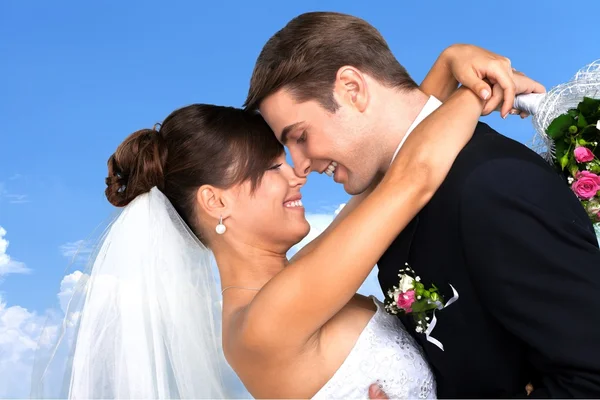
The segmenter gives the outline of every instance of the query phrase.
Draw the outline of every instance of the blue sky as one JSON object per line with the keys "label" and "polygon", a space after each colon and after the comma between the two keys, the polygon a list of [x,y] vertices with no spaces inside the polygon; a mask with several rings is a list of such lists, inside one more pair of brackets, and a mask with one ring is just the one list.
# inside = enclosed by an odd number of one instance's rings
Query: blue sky
{"label": "blue sky", "polygon": [[[87,238],[98,224],[111,217],[113,210],[103,196],[106,159],[129,133],[163,120],[173,109],[192,103],[201,102],[240,106],[244,100],[253,64],[264,42],[290,19],[305,11],[330,10],[353,14],[367,20],[380,30],[396,55],[417,81],[421,81],[439,53],[448,45],[459,42],[473,43],[510,57],[515,67],[550,87],[570,78],[580,67],[600,57],[600,47],[585,30],[579,15],[600,16],[600,3],[594,0],[579,1],[575,10],[556,0],[515,3],[503,1],[381,1],[370,4],[363,1],[244,2],[152,1],[57,2],[5,0],[0,6],[0,111],[1,156],[0,161],[0,225],[6,232],[7,248],[0,242],[0,316],[11,311],[14,318],[23,318],[16,329],[0,318],[0,335],[10,336],[23,350],[0,348],[0,373],[10,366],[7,354],[26,363],[28,340],[35,336],[35,327],[22,328],[27,321],[39,321],[48,309],[60,309],[58,295],[64,275],[79,269],[80,264],[68,265],[73,243]],[[348,196],[325,176],[312,175],[304,191],[304,202],[317,231],[324,227]],[[505,121],[494,115],[484,120],[503,133],[525,143],[534,134],[530,122],[516,118]],[[28,394],[23,385],[11,387],[0,396],[16,397]]]}

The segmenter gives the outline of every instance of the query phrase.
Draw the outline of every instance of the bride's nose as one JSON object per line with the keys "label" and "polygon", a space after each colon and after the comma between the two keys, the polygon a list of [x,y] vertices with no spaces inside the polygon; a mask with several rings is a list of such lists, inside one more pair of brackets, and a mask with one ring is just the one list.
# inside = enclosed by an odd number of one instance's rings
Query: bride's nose
{"label": "bride's nose", "polygon": [[295,187],[301,187],[305,185],[307,180],[307,177],[305,176],[298,176],[294,171],[293,177],[294,178],[290,179],[290,186]]}
{"label": "bride's nose", "polygon": [[288,171],[288,179],[290,187],[301,187],[305,184],[307,179],[305,175],[303,176],[298,175],[296,170],[294,167],[290,166],[291,167]]}

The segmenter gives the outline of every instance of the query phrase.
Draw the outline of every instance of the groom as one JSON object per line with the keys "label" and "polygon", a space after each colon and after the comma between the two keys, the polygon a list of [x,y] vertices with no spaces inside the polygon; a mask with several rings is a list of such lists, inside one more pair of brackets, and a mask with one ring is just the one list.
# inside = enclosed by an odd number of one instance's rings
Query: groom
{"label": "groom", "polygon": [[[408,262],[427,287],[435,283],[446,300],[453,298],[452,284],[460,299],[436,314],[437,324],[430,335],[443,344],[444,350],[416,332],[408,317],[404,321],[422,346],[437,376],[438,397],[513,397],[523,395],[525,385],[531,381],[534,387],[531,397],[600,397],[600,327],[597,316],[600,305],[600,252],[590,221],[575,196],[546,162],[526,147],[497,133],[486,124],[479,123],[470,143],[463,149],[447,178],[431,201],[399,236],[378,262],[380,284],[384,293],[399,283],[398,272]],[[350,210],[375,187],[414,127],[441,104],[439,100],[425,95],[394,57],[381,35],[364,20],[336,13],[306,13],[294,19],[268,41],[257,60],[245,106],[260,111],[281,142],[287,146],[299,176],[313,171],[325,172],[354,196],[346,208]]]}

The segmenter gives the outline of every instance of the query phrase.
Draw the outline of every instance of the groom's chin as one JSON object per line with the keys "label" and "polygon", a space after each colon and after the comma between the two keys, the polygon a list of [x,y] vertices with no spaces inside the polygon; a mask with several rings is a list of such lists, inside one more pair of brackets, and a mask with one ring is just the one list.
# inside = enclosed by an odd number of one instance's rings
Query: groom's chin
{"label": "groom's chin", "polygon": [[367,184],[358,184],[358,182],[355,182],[351,180],[346,180],[348,181],[337,182],[341,184],[342,184],[345,192],[350,195],[353,196],[359,195],[363,193],[368,189],[369,185]]}

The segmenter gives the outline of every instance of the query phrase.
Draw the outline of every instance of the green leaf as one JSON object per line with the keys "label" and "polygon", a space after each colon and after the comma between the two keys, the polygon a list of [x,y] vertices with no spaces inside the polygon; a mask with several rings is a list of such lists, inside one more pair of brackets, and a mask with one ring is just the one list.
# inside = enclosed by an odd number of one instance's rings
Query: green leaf
{"label": "green leaf", "polygon": [[435,303],[427,301],[424,299],[425,300],[415,301],[411,306],[411,308],[413,313],[418,313],[436,309],[437,305]]}
{"label": "green leaf", "polygon": [[590,124],[583,128],[580,133],[581,137],[588,142],[600,142],[600,132],[596,129],[596,125],[594,124]]}
{"label": "green leaf", "polygon": [[553,139],[558,139],[564,136],[568,130],[570,126],[575,124],[575,119],[571,115],[567,114],[563,114],[554,119],[547,128],[546,133]]}
{"label": "green leaf", "polygon": [[587,97],[584,97],[582,101],[578,104],[577,109],[580,113],[587,116],[591,116],[597,113],[599,109],[600,105],[600,99],[595,99]]}
{"label": "green leaf", "polygon": [[577,124],[577,126],[581,129],[585,128],[588,124],[583,114],[581,112],[578,117]]}
{"label": "green leaf", "polygon": [[562,170],[564,170],[567,166],[569,163],[569,158],[570,158],[568,153],[565,153],[562,158],[559,159],[559,164]]}
{"label": "green leaf", "polygon": [[579,169],[577,165],[572,163],[569,166],[569,171],[571,175],[571,176],[575,177],[579,171]]}
{"label": "green leaf", "polygon": [[559,160],[563,157],[568,150],[569,149],[569,145],[564,139],[560,139],[556,141],[555,142],[555,151],[556,159]]}

